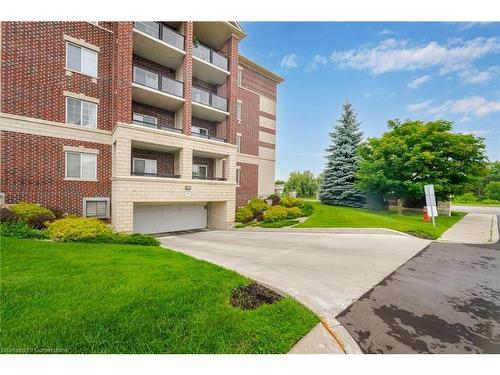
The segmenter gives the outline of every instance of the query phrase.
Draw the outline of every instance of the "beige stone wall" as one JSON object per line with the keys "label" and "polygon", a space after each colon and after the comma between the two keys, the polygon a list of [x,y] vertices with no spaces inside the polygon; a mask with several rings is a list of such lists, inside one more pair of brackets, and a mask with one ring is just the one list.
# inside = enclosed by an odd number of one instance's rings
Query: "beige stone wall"
{"label": "beige stone wall", "polygon": [[276,115],[276,101],[261,95],[260,98],[260,102],[259,107],[260,111],[268,113],[274,115]]}
{"label": "beige stone wall", "polygon": [[264,127],[270,129],[276,130],[276,121],[267,117],[263,116],[259,116],[259,126]]}

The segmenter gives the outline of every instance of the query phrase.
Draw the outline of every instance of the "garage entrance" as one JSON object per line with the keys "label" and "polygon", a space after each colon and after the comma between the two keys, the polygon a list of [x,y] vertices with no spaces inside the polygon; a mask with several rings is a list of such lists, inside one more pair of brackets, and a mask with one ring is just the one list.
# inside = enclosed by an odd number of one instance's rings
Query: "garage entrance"
{"label": "garage entrance", "polygon": [[192,203],[188,204],[134,204],[133,223],[133,228],[134,232],[147,234],[189,230],[202,229],[207,227],[207,203]]}

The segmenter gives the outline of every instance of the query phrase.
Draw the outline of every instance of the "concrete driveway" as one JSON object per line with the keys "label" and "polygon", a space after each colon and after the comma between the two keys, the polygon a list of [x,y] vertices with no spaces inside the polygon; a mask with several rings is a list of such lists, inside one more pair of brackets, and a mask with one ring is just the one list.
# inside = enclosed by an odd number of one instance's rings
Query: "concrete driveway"
{"label": "concrete driveway", "polygon": [[395,234],[345,234],[308,231],[271,232],[239,231],[203,231],[195,233],[168,236],[159,238],[163,246],[231,269],[267,285],[288,293],[320,315],[334,317],[430,243],[428,241],[408,236]]}

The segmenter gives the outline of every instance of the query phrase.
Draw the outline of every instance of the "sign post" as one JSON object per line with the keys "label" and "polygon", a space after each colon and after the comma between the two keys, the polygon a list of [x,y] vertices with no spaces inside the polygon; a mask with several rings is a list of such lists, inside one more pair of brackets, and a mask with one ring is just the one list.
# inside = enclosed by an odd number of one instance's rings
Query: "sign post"
{"label": "sign post", "polygon": [[435,187],[431,184],[424,186],[425,195],[426,201],[426,205],[427,211],[429,215],[432,219],[433,225],[435,228],[435,217],[437,217],[438,216],[436,200],[435,195],[434,188]]}

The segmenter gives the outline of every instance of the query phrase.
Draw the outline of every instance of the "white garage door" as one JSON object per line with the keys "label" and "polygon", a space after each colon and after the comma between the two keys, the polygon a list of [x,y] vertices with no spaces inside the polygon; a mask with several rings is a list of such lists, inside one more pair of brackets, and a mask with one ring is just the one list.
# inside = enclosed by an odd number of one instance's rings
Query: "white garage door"
{"label": "white garage door", "polygon": [[197,203],[195,204],[156,204],[146,205],[138,204],[134,205],[134,225],[133,223],[134,232],[145,233],[158,233],[187,230],[207,228],[207,214],[206,203]]}

